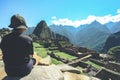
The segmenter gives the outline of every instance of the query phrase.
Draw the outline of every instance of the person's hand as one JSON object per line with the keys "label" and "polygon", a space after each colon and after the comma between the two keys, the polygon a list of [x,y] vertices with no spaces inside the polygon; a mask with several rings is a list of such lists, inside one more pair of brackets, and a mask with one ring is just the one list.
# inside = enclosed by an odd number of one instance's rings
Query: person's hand
{"label": "person's hand", "polygon": [[33,55],[31,54],[28,56],[31,58],[33,58]]}

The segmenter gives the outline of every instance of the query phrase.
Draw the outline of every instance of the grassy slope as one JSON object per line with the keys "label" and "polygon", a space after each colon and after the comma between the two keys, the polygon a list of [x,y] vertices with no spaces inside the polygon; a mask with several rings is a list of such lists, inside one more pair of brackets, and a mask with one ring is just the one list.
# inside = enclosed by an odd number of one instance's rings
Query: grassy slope
{"label": "grassy slope", "polygon": [[[34,47],[34,50],[39,56],[43,58],[47,56],[47,52],[48,52],[50,51],[46,48],[43,48],[42,46],[37,43],[33,43]],[[69,55],[63,52],[58,52],[60,51],[54,53],[56,54],[63,58],[71,60],[76,58],[76,57]],[[61,64],[62,62],[55,60],[57,59],[52,58],[52,63],[55,64]]]}
{"label": "grassy slope", "polygon": [[85,62],[91,65],[96,68],[100,69],[103,68],[103,67],[96,64],[90,61]]}
{"label": "grassy slope", "polygon": [[47,49],[42,47],[42,46],[37,43],[33,43],[34,47],[34,51],[41,57],[43,58],[47,56],[48,49],[47,51]]}
{"label": "grassy slope", "polygon": [[63,52],[56,52],[58,53],[54,53],[65,59],[67,59],[71,60],[76,58],[76,57],[69,55]]}

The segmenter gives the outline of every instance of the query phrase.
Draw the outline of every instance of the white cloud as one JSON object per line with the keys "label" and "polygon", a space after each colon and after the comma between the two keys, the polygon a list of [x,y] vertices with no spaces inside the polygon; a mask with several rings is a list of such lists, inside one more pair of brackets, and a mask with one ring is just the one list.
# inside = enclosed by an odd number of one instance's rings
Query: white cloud
{"label": "white cloud", "polygon": [[119,10],[118,8],[117,13],[120,14],[120,9]]}
{"label": "white cloud", "polygon": [[108,15],[101,17],[96,17],[96,20],[102,24],[104,24],[110,22],[116,22],[120,21],[120,14],[118,14],[114,16],[110,15]]}
{"label": "white cloud", "polygon": [[52,19],[57,19],[57,17],[55,16],[53,16]]}
{"label": "white cloud", "polygon": [[110,15],[111,14],[104,16],[99,16],[89,15],[86,19],[82,20],[76,20],[74,21],[67,18],[63,18],[57,19],[54,15],[52,18],[52,24],[59,25],[68,25],[76,27],[79,27],[80,25],[89,24],[96,20],[97,21],[101,23],[102,24],[104,24],[110,22],[116,22],[120,21],[120,9],[118,9],[117,12],[118,14],[114,16]]}

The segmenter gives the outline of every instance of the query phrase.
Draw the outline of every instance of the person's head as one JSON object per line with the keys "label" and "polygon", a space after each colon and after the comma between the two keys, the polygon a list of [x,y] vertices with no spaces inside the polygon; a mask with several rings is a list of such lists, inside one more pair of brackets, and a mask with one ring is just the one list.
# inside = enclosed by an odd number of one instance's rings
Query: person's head
{"label": "person's head", "polygon": [[14,15],[11,17],[11,24],[7,27],[13,28],[13,31],[20,32],[18,33],[23,33],[27,28],[27,26],[24,18],[18,14]]}

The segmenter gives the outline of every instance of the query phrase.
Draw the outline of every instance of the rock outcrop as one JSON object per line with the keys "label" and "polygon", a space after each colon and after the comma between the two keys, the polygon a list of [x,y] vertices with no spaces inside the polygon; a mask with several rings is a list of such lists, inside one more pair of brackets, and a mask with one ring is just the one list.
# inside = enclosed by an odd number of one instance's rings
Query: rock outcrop
{"label": "rock outcrop", "polygon": [[64,73],[64,77],[65,79],[63,80],[90,80],[90,77],[83,75],[79,75],[74,73],[66,72]]}
{"label": "rock outcrop", "polygon": [[46,57],[40,60],[38,64],[41,65],[49,65],[53,62],[51,62],[51,57],[49,56]]}
{"label": "rock outcrop", "polygon": [[3,76],[6,76],[6,74],[4,70],[4,65],[2,61],[0,59],[0,80],[1,80],[5,77]]}
{"label": "rock outcrop", "polygon": [[2,52],[0,48],[0,60],[2,60]]}
{"label": "rock outcrop", "polygon": [[24,77],[6,77],[2,80],[19,80],[17,79],[22,80],[64,80],[63,74],[62,73],[59,68],[58,68],[54,65],[50,65],[52,66],[35,66],[30,74]]}
{"label": "rock outcrop", "polygon": [[70,66],[64,64],[62,65],[56,65],[42,66],[38,66],[40,65],[34,66],[34,67],[30,74],[24,77],[10,77],[6,76],[5,72],[4,71],[3,66],[0,66],[0,80],[99,80],[99,79],[92,77],[87,76],[82,74],[79,73],[81,73],[80,70]]}

